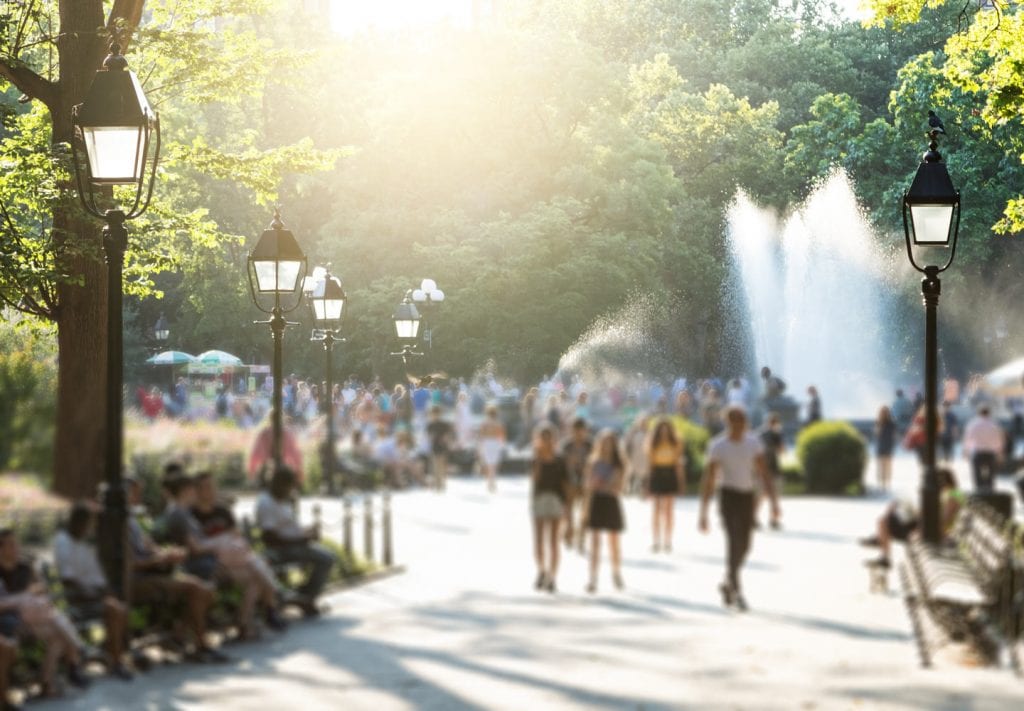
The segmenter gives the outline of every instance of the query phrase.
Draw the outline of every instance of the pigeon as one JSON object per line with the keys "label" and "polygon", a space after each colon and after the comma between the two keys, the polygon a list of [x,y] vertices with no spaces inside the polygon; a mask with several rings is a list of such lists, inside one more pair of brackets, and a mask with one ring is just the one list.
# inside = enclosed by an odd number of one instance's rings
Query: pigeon
{"label": "pigeon", "polygon": [[444,372],[426,375],[418,378],[408,373],[406,376],[410,383],[417,387],[426,387],[432,385],[440,385],[442,381],[448,377]]}
{"label": "pigeon", "polygon": [[928,110],[928,123],[930,130],[938,133],[945,134],[944,124],[941,119],[937,116],[933,110]]}

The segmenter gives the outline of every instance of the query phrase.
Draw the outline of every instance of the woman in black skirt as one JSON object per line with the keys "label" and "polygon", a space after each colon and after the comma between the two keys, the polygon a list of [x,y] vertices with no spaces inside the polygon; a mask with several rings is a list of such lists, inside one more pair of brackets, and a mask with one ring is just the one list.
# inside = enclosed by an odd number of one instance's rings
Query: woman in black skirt
{"label": "woman in black skirt", "polygon": [[620,454],[616,434],[610,430],[605,430],[599,436],[585,470],[585,485],[588,504],[587,526],[591,533],[590,560],[590,581],[586,589],[588,593],[596,593],[600,548],[600,535],[602,531],[608,534],[614,585],[621,590],[624,585],[620,570],[621,559],[619,534],[624,528],[622,509],[620,498],[624,481],[624,463]]}
{"label": "woman in black skirt", "polygon": [[674,508],[674,498],[681,493],[684,484],[683,469],[683,444],[671,421],[666,418],[661,418],[655,424],[647,443],[647,459],[650,470],[645,490],[653,499],[653,515],[652,519],[653,539],[652,551],[657,552],[662,551],[671,552],[672,547]]}

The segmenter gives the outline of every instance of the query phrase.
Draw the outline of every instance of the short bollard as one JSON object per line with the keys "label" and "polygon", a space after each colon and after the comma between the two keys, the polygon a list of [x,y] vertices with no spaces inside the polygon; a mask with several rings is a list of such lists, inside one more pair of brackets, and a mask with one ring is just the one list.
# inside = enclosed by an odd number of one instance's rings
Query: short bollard
{"label": "short bollard", "polygon": [[347,495],[343,499],[343,548],[350,557],[354,554],[353,545],[353,523],[351,499]]}
{"label": "short bollard", "polygon": [[393,562],[392,547],[392,518],[390,490],[384,490],[382,497],[382,550],[383,564],[386,566],[391,566]]}
{"label": "short bollard", "polygon": [[364,555],[368,563],[372,562],[374,558],[373,531],[373,507],[372,496],[368,493],[364,498]]}

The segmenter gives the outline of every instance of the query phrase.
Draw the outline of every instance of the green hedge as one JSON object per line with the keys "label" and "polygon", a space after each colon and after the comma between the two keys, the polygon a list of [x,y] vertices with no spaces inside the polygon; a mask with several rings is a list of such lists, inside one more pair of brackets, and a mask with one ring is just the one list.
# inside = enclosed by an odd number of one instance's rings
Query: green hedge
{"label": "green hedge", "polygon": [[688,483],[693,484],[699,483],[703,474],[706,452],[710,437],[709,431],[705,428],[692,422],[688,421],[683,426],[682,434],[684,439],[686,456],[685,476]]}
{"label": "green hedge", "polygon": [[802,469],[808,493],[827,494],[859,493],[863,491],[863,477],[868,461],[867,443],[856,429],[846,422],[826,421],[808,426],[797,436],[796,453]]}

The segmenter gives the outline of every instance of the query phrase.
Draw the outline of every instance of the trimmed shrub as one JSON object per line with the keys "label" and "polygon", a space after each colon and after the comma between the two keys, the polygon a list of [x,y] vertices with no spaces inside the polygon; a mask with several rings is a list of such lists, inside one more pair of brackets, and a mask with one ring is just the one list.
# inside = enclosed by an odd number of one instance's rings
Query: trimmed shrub
{"label": "trimmed shrub", "polygon": [[796,451],[806,483],[808,493],[840,495],[863,490],[863,476],[868,460],[867,443],[857,430],[846,422],[826,421],[813,424],[801,431],[797,438]]}
{"label": "trimmed shrub", "polygon": [[674,419],[673,423],[677,428],[681,426],[685,447],[686,458],[685,475],[687,483],[692,484],[699,483],[703,474],[706,450],[710,439],[710,434],[707,429],[690,421],[686,421],[684,425]]}

